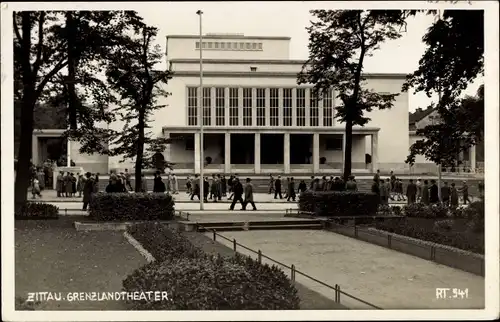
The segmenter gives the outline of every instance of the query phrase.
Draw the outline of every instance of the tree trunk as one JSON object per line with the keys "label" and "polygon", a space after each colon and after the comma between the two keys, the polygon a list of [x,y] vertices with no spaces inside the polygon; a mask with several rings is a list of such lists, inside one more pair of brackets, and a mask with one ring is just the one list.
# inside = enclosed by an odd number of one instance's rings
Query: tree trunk
{"label": "tree trunk", "polygon": [[344,171],[343,178],[346,183],[348,179],[351,174],[352,168],[352,149],[353,125],[352,121],[348,120],[346,122],[345,137],[346,135],[345,141],[344,162]]}
{"label": "tree trunk", "polygon": [[31,174],[29,170],[31,165],[33,136],[33,125],[34,101],[29,97],[34,95],[33,91],[25,90],[25,94],[21,106],[20,141],[15,172],[15,210],[19,209],[27,200],[28,189],[30,184]]}
{"label": "tree trunk", "polygon": [[75,71],[77,62],[74,54],[75,48],[75,42],[76,34],[75,25],[73,17],[73,12],[67,10],[66,15],[66,22],[68,49],[68,75],[66,81],[67,88],[68,92],[68,116],[69,124],[71,129],[77,129],[77,120],[76,116],[77,106],[77,99],[75,87],[76,77],[76,73]]}
{"label": "tree trunk", "polygon": [[138,128],[138,136],[136,156],[135,169],[135,192],[140,192],[142,185],[142,168],[144,152],[145,130],[145,113],[141,112],[139,113]]}

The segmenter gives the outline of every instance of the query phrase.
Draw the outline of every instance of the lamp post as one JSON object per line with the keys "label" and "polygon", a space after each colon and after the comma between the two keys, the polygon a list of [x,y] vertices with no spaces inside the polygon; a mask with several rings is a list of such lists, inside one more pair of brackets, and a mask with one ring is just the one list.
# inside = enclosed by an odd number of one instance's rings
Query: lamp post
{"label": "lamp post", "polygon": [[199,36],[200,68],[200,78],[199,109],[199,113],[198,117],[200,128],[200,184],[199,182],[200,188],[200,210],[204,210],[204,146],[203,115],[203,49],[202,19],[203,11],[199,10],[195,13],[199,16]]}

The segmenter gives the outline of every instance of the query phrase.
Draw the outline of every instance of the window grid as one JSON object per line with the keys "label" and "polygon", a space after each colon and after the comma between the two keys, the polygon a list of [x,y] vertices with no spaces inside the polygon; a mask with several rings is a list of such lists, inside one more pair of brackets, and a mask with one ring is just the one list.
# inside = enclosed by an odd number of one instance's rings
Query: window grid
{"label": "window grid", "polygon": [[315,127],[319,126],[319,108],[317,107],[311,107],[310,110],[310,126]]}
{"label": "window grid", "polygon": [[256,94],[257,98],[256,105],[257,103],[257,108],[264,107],[265,107],[266,103],[265,104],[266,98],[266,89],[264,88],[257,88],[257,92]]}
{"label": "window grid", "polygon": [[318,101],[317,97],[314,93],[312,88],[311,87],[310,94],[310,106],[311,108],[315,108],[318,107]]}
{"label": "window grid", "polygon": [[303,88],[297,88],[296,91],[296,106],[299,108],[304,108],[305,106],[305,89]]}
{"label": "window grid", "polygon": [[279,89],[277,88],[270,88],[270,126],[279,126]]}
{"label": "window grid", "polygon": [[323,101],[323,126],[328,127],[334,126],[333,125],[333,102],[332,91],[330,90],[324,94]]}
{"label": "window grid", "polygon": [[270,126],[279,126],[279,108],[271,107],[270,110]]}
{"label": "window grid", "polygon": [[230,126],[238,126],[238,118],[239,120],[238,107],[239,89],[237,88],[230,88],[229,91],[229,120]]}
{"label": "window grid", "polygon": [[243,88],[243,126],[252,126],[252,88]]}
{"label": "window grid", "polygon": [[216,88],[216,96],[215,100],[216,114],[216,125],[219,126],[224,126],[225,124],[225,88]]}
{"label": "window grid", "polygon": [[283,91],[283,126],[292,126],[292,89],[290,88],[284,88]]}
{"label": "window grid", "polygon": [[298,107],[297,110],[297,126],[305,126],[305,119],[306,121],[305,114],[305,107]]}
{"label": "window grid", "polygon": [[266,124],[266,111],[265,107],[257,107],[256,114],[257,112],[257,126],[265,126]]}
{"label": "window grid", "polygon": [[209,86],[208,88],[204,87],[203,90],[203,125],[206,126],[210,126],[211,124],[211,89]]}
{"label": "window grid", "polygon": [[198,88],[196,87],[189,87],[188,90],[188,125],[192,126],[196,126],[197,124],[197,119],[198,93]]}

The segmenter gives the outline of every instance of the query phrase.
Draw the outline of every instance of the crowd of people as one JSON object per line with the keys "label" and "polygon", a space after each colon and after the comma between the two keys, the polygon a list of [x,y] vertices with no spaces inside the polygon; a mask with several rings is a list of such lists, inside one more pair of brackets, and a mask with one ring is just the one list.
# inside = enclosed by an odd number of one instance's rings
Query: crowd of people
{"label": "crowd of people", "polygon": [[[200,200],[217,202],[225,198],[232,201],[229,210],[234,210],[236,203],[240,203],[244,211],[249,204],[256,210],[254,199],[255,189],[250,178],[246,178],[245,183],[240,182],[238,175],[227,176],[219,174],[213,174],[210,179],[206,176],[203,181],[203,196],[200,196],[200,181],[198,175],[186,177],[186,192],[192,201],[196,197]],[[389,178],[381,178],[379,169],[373,179],[371,191],[379,196],[381,205],[387,205],[391,201],[405,201],[409,204],[419,202],[426,204],[436,204],[440,202],[439,198],[438,187],[435,180],[410,179],[406,186],[406,193],[402,179],[397,177],[392,170]],[[295,202],[298,195],[306,191],[358,191],[358,186],[354,175],[350,175],[346,183],[341,177],[325,176],[318,178],[311,176],[309,183],[301,179],[297,186],[294,177],[287,177],[283,179],[279,174],[276,178],[270,173],[268,194],[274,194],[274,199],[284,199]],[[69,172],[57,174],[56,183],[57,197],[83,197],[83,209],[86,210],[91,194],[99,191],[99,173],[76,174]],[[458,207],[461,195],[464,205],[471,202],[468,184],[464,179],[461,187],[456,187],[455,183],[444,182],[441,188],[441,203],[453,208]],[[33,198],[42,197],[41,192],[47,186],[52,185],[50,171],[47,175],[50,165],[50,161],[43,167],[32,167],[32,190]],[[133,191],[130,172],[126,169],[118,174],[115,170],[110,173],[109,182],[104,191],[110,193]],[[154,175],[152,191],[156,193],[162,193],[179,194],[178,180],[175,174],[168,173],[164,179],[158,170]],[[148,192],[147,179],[146,181],[144,173],[140,192]],[[484,184],[480,183],[478,187],[480,198],[484,193]]]}
{"label": "crowd of people", "polygon": [[[462,180],[462,187],[456,187],[455,183],[449,184],[445,181],[441,187],[441,202],[439,196],[439,188],[435,179],[427,180],[418,178],[415,183],[413,179],[410,179],[406,187],[406,193],[403,195],[403,183],[401,179],[396,177],[392,170],[389,178],[384,179],[380,177],[380,171],[378,170],[373,179],[371,191],[379,196],[381,204],[388,204],[390,200],[405,200],[410,204],[419,202],[428,205],[441,203],[451,208],[458,208],[461,194],[464,205],[471,202],[471,197],[469,194],[469,187],[466,180]],[[479,196],[483,198],[484,190],[484,185],[481,181],[478,185]]]}

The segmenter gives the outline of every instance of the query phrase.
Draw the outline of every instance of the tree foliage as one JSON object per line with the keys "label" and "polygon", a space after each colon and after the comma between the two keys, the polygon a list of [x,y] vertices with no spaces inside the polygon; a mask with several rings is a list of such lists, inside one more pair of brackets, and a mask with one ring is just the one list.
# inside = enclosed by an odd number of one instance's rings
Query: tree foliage
{"label": "tree foliage", "polygon": [[410,14],[415,13],[396,10],[314,10],[310,12],[315,19],[307,29],[309,36],[309,57],[298,77],[298,84],[310,83],[314,85],[313,94],[320,99],[332,89],[341,103],[336,106],[336,118],[346,126],[346,137],[344,175],[345,180],[351,173],[352,131],[353,125],[364,126],[370,119],[364,114],[375,109],[384,109],[391,108],[397,94],[384,94],[378,93],[366,87],[366,80],[362,74],[365,58],[372,56],[382,43],[388,40],[397,39],[401,36],[402,29],[406,26],[405,18]]}
{"label": "tree foliage", "polygon": [[[32,154],[32,134],[34,126],[35,106],[48,107],[53,100],[66,102],[60,98],[64,96],[64,90],[60,87],[81,83],[82,87],[93,91],[99,99],[106,93],[105,86],[96,86],[103,83],[98,80],[97,73],[102,66],[98,63],[105,61],[110,50],[120,42],[121,36],[129,26],[142,23],[136,12],[117,11],[25,11],[13,13],[14,43],[14,78],[15,104],[18,128],[16,132],[20,134],[16,168],[16,180],[15,185],[16,207],[26,201],[26,192],[29,185],[29,170]],[[99,114],[90,115],[92,108],[81,108],[82,104],[72,104],[65,112],[74,129],[78,120],[90,127],[90,119]],[[63,73],[68,66],[70,52],[75,73],[70,81]],[[67,26],[68,19],[72,21],[72,29]]]}
{"label": "tree foliage", "polygon": [[151,117],[154,111],[165,107],[165,105],[158,105],[158,97],[165,97],[169,95],[163,87],[171,77],[170,70],[161,71],[154,68],[161,62],[163,55],[159,45],[154,45],[154,39],[157,34],[157,28],[145,26],[134,31],[135,35],[130,37],[126,44],[113,53],[111,62],[106,71],[106,77],[111,89],[118,94],[118,106],[111,111],[125,124],[123,130],[119,131],[109,130],[108,134],[111,140],[109,148],[103,152],[109,155],[123,156],[123,160],[130,159],[135,159],[135,172],[136,192],[141,190],[141,168],[151,166],[154,152],[163,152],[166,144],[170,143],[170,139],[160,137],[154,138],[148,130]]}
{"label": "tree foliage", "polygon": [[440,99],[438,103],[431,106],[436,108],[441,122],[416,131],[423,138],[412,144],[406,163],[414,164],[416,154],[424,155],[427,159],[443,165],[452,165],[458,161],[458,154],[481,141],[484,133],[484,86],[480,87],[476,97],[461,98],[463,91],[480,75],[484,73],[484,12],[480,10],[445,10],[441,18],[436,20],[423,37],[423,41],[426,45],[426,49],[419,63],[418,69],[408,76],[402,90],[408,91],[411,87],[416,92],[425,92],[429,98],[436,93],[440,93]]}

